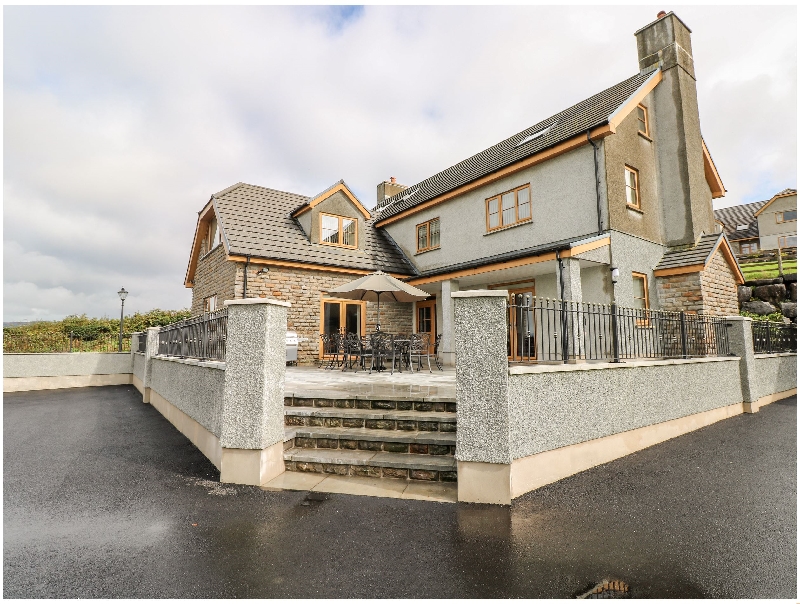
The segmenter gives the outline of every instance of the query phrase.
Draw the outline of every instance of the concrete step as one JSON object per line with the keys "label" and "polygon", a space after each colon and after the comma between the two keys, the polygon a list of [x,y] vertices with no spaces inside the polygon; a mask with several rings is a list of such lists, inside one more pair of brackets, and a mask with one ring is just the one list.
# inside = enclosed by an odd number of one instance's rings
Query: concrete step
{"label": "concrete step", "polygon": [[308,449],[294,447],[283,452],[287,471],[312,472],[345,475],[412,479],[410,480],[444,481],[452,482],[457,480],[457,469],[456,460],[451,456],[445,456],[339,449]]}
{"label": "concrete step", "polygon": [[294,447],[311,449],[315,448],[360,450],[439,455],[451,455],[455,454],[456,434],[451,432],[411,431],[387,430],[359,428],[309,427],[291,427],[286,430],[293,435]]}
{"label": "concrete step", "polygon": [[290,426],[315,426],[357,428],[412,431],[427,431],[456,432],[456,413],[448,412],[409,411],[361,409],[303,407],[286,407],[285,412],[285,425]]}

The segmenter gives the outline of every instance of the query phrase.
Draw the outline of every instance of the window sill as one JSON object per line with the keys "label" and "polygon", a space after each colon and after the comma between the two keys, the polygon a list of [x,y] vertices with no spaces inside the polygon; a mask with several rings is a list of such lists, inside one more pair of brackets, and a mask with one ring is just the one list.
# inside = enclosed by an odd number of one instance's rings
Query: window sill
{"label": "window sill", "polygon": [[415,256],[440,249],[440,245],[435,247],[428,248],[421,250],[419,250],[414,254]]}
{"label": "window sill", "polygon": [[351,246],[340,244],[327,243],[320,241],[319,244],[322,245],[329,247],[344,249],[349,250],[355,250],[359,249],[358,246],[359,245]]}
{"label": "window sill", "polygon": [[499,232],[504,231],[525,225],[532,224],[532,218],[527,220],[523,221],[506,226],[493,229],[483,234],[483,236],[487,236]]}
{"label": "window sill", "polygon": [[626,204],[627,209],[638,213],[643,215],[644,213],[642,209],[636,206],[630,205],[631,204]]}
{"label": "window sill", "polygon": [[653,141],[653,139],[649,136],[639,131],[638,130],[638,135],[643,138],[652,143]]}

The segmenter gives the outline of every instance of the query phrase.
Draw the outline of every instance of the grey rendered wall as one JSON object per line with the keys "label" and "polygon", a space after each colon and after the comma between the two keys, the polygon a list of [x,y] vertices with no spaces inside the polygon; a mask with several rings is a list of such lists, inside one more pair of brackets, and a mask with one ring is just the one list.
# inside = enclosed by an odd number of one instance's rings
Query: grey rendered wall
{"label": "grey rendered wall", "polygon": [[612,260],[620,270],[620,278],[615,288],[616,300],[619,306],[632,307],[634,302],[633,297],[633,289],[632,272],[638,272],[648,275],[648,286],[651,309],[659,309],[660,305],[657,296],[656,280],[653,275],[653,271],[667,249],[656,243],[618,231],[612,231],[611,236]]}
{"label": "grey rendered wall", "polygon": [[[592,147],[587,145],[489,184],[385,227],[394,240],[421,271],[442,267],[573,237],[597,233],[597,209],[593,152]],[[486,199],[527,183],[531,184],[532,210],[532,222],[487,234],[485,203]],[[436,217],[440,218],[440,249],[416,254],[416,225]]]}
{"label": "grey rendered wall", "polygon": [[511,457],[515,459],[542,452],[675,419],[741,402],[742,398],[739,376],[739,358],[717,360],[659,361],[651,364],[610,366],[606,364],[596,370],[587,365],[570,367],[564,371],[549,371],[509,376],[508,395],[511,417],[510,425]]}
{"label": "grey rendered wall", "polygon": [[140,381],[144,381],[145,367],[145,357],[144,353],[132,352],[133,362],[133,373]]}
{"label": "grey rendered wall", "polygon": [[751,383],[751,392],[754,399],[790,390],[797,387],[797,353],[785,353],[783,354],[773,354],[755,355],[755,361],[754,384]]}
{"label": "grey rendered wall", "polygon": [[35,354],[3,354],[3,378],[66,376],[123,374],[132,373],[133,367],[130,352],[123,353],[57,353]]}
{"label": "grey rendered wall", "polygon": [[218,363],[204,363],[188,359],[184,360],[153,357],[150,387],[167,401],[188,415],[217,437],[221,435],[221,425],[225,372]]}
{"label": "grey rendered wall", "polygon": [[611,300],[611,274],[608,266],[601,266],[597,267],[582,267],[581,274],[582,301],[588,303],[605,304],[609,304]]}

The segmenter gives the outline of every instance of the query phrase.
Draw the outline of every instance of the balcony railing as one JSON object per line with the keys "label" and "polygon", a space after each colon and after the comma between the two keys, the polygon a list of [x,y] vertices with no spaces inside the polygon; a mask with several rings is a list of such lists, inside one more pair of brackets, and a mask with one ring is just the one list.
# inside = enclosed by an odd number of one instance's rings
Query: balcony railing
{"label": "balcony railing", "polygon": [[194,317],[162,327],[159,332],[158,339],[158,353],[161,355],[204,360],[225,361],[225,347],[227,328],[228,309],[224,308],[219,310]]}
{"label": "balcony railing", "polygon": [[573,361],[598,361],[617,362],[633,359],[665,359],[726,356],[730,354],[727,326],[723,318],[680,312],[670,312],[596,304],[538,298],[525,294],[512,294],[508,302],[508,356],[510,362],[533,363],[567,363]]}

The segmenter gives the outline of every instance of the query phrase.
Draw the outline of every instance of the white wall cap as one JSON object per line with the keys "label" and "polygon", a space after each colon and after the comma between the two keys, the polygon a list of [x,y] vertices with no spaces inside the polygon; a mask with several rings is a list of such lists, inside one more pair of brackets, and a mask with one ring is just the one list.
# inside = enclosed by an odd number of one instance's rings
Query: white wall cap
{"label": "white wall cap", "polygon": [[224,306],[239,305],[262,304],[268,304],[286,307],[291,307],[291,302],[265,298],[249,298],[245,299],[228,300],[224,301]]}
{"label": "white wall cap", "polygon": [[724,319],[726,321],[752,321],[754,320],[750,317],[742,316],[725,316]]}
{"label": "white wall cap", "polygon": [[451,293],[451,298],[468,298],[491,297],[508,297],[508,290],[465,290]]}

